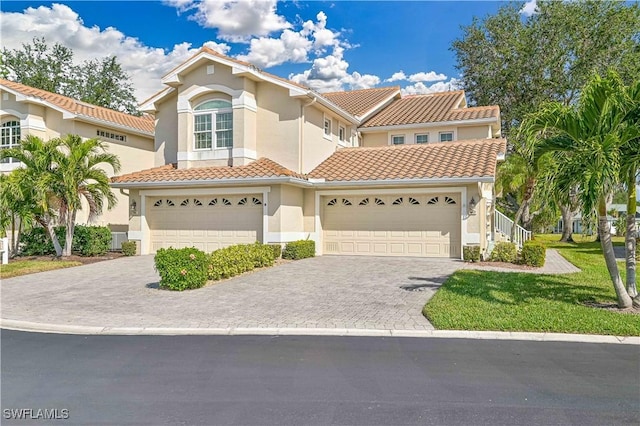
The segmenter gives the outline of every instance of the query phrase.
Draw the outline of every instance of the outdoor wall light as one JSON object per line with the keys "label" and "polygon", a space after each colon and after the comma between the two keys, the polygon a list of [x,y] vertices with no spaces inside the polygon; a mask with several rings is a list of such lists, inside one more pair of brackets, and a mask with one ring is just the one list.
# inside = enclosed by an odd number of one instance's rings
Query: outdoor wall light
{"label": "outdoor wall light", "polygon": [[469,201],[468,210],[469,215],[475,215],[476,213],[476,209],[477,203],[474,197],[471,197],[473,198]]}
{"label": "outdoor wall light", "polygon": [[130,212],[133,214],[137,214],[137,204],[135,200],[131,202],[130,207]]}

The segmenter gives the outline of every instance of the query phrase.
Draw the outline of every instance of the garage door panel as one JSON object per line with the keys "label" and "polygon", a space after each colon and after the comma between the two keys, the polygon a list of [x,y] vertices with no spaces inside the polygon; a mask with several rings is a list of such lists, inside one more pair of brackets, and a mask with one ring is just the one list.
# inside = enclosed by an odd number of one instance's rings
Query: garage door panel
{"label": "garage door panel", "polygon": [[[362,197],[345,197],[352,205],[345,204],[342,197],[333,197],[322,199],[323,207],[324,251],[329,254],[385,255],[392,256],[459,257],[460,231],[460,215],[459,194],[437,195],[428,195],[416,196],[397,195],[368,197],[368,203]],[[335,199],[333,204],[328,203]]]}
{"label": "garage door panel", "polygon": [[252,243],[258,240],[262,233],[262,197],[258,194],[248,194],[236,196],[209,196],[167,197],[150,199],[150,207],[147,212],[147,220],[149,224],[151,239],[151,248],[154,253],[160,248],[176,247],[174,248],[193,247],[209,252],[231,245],[241,243]]}

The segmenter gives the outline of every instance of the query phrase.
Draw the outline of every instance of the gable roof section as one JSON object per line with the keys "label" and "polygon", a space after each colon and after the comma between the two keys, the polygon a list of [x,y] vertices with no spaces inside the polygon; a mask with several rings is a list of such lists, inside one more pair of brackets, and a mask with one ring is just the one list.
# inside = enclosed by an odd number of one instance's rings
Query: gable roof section
{"label": "gable roof section", "polygon": [[464,97],[464,91],[454,91],[431,94],[407,96],[394,101],[380,112],[361,125],[364,129],[376,127],[439,122],[447,122],[463,120],[493,119],[497,120],[499,116],[499,106],[493,106],[458,108]]}
{"label": "gable roof section", "polygon": [[336,152],[317,167],[307,176],[312,179],[323,179],[327,181],[364,181],[461,178],[495,178],[498,153],[504,153],[506,149],[506,139],[478,139],[465,141],[412,145],[389,146],[372,148],[352,148],[342,149]]}
{"label": "gable roof section", "polygon": [[57,110],[72,115],[64,118],[72,118],[87,119],[93,122],[103,123],[110,126],[128,129],[153,137],[155,124],[153,117],[147,115],[139,117],[102,107],[93,105],[65,96],[32,87],[4,79],[0,79],[0,87],[27,101],[43,104]]}
{"label": "gable roof section", "polygon": [[[170,164],[154,168],[119,176],[112,178],[112,184],[161,183],[177,183],[181,182],[196,183],[199,181],[211,181],[231,179],[239,179],[274,178],[283,177],[305,179],[304,176],[296,173],[267,158],[261,158],[249,164],[241,166],[225,166],[201,167],[178,169],[175,164]],[[127,186],[125,185],[115,185],[118,186]]]}
{"label": "gable roof section", "polygon": [[358,118],[362,118],[375,111],[376,107],[380,107],[385,103],[392,100],[396,96],[400,95],[400,86],[388,87],[369,89],[346,91],[322,93],[323,96],[332,102]]}

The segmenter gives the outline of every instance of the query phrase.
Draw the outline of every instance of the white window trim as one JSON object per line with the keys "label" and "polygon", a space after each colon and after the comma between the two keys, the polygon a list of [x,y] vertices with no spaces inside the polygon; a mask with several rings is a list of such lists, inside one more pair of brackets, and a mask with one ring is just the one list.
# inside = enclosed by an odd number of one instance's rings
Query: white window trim
{"label": "white window trim", "polygon": [[[11,117],[7,117],[9,118],[2,120],[0,126],[4,129],[10,129],[9,140],[9,145],[2,145],[2,149],[9,148],[14,148],[19,146],[22,138],[23,133],[22,128],[22,123],[20,119]],[[20,162],[12,158],[6,158],[7,162],[0,163],[6,168],[13,164],[20,164]],[[14,133],[14,129],[18,129],[17,139],[14,142],[13,140],[16,136]],[[17,126],[9,126],[10,123],[17,123]]]}
{"label": "white window trim", "polygon": [[[323,115],[323,122],[322,133],[324,138],[328,140],[332,140],[333,122],[332,118],[329,116],[325,115]],[[326,130],[326,124],[327,120],[329,123],[329,132],[327,135]]]}
{"label": "white window trim", "polygon": [[[452,142],[457,140],[455,130],[450,130],[448,131],[444,131],[438,132],[438,142]],[[448,134],[449,132],[452,136],[452,141],[441,141],[441,135],[444,134]]]}
{"label": "white window trim", "polygon": [[[339,123],[338,130],[338,144],[341,146],[347,146],[351,143],[350,142],[347,136],[347,126],[346,126],[341,123]],[[344,137],[340,138],[340,134],[341,130],[343,134],[343,136]]]}
{"label": "white window trim", "polygon": [[[227,99],[221,98],[211,98],[203,101],[194,107],[193,116],[193,122],[194,126],[192,134],[193,136],[193,151],[197,151],[199,152],[206,151],[227,150],[231,150],[233,147],[233,136],[232,137],[232,146],[228,147],[217,147],[217,138],[216,117],[218,113],[232,113],[232,125],[231,130],[233,135],[233,110],[232,105],[227,108],[216,109],[199,111],[195,111],[195,108],[200,105],[210,101],[218,100],[227,102],[231,104],[231,102]],[[210,114],[212,122],[212,127],[211,131],[212,135],[212,146],[209,148],[196,148],[196,143],[195,116],[204,116]]]}
{"label": "white window trim", "polygon": [[[406,140],[406,135],[404,134],[391,134],[389,137],[389,145],[393,146],[400,145],[405,145],[407,141]],[[403,139],[403,143],[401,144],[394,144],[393,141],[395,137],[402,137]]]}
{"label": "white window trim", "polygon": [[417,142],[418,136],[427,136],[427,142],[422,144],[427,144],[431,143],[430,140],[430,136],[429,132],[425,132],[423,133],[415,133],[414,136],[414,143],[416,144],[420,144]]}

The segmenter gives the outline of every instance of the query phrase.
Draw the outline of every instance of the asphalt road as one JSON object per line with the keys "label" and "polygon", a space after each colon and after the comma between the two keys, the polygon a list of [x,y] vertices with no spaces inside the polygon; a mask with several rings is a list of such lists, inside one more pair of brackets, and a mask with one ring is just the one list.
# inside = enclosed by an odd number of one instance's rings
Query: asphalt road
{"label": "asphalt road", "polygon": [[[517,425],[524,424],[555,425],[562,424],[595,425],[640,424],[640,347],[629,345],[442,339],[333,337],[195,336],[80,336],[1,331],[1,424],[120,425],[132,424],[173,425],[304,425],[327,424],[370,425]],[[34,418],[48,414],[37,409],[58,410],[47,413],[68,419],[42,420]],[[8,420],[22,409],[28,420]]]}

